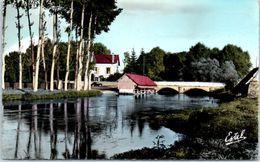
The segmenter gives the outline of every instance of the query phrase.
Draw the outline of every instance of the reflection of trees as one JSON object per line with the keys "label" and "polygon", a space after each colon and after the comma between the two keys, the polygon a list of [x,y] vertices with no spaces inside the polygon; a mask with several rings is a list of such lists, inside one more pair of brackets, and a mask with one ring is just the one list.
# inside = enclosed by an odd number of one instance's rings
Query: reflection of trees
{"label": "reflection of trees", "polygon": [[18,108],[18,123],[17,128],[16,132],[17,130],[16,139],[15,151],[14,158],[17,159],[18,158],[18,154],[19,140],[20,129],[21,117],[21,105],[19,105]]}
{"label": "reflection of trees", "polygon": [[50,129],[50,134],[51,152],[50,159],[56,159],[57,157],[57,151],[56,147],[57,141],[57,128],[56,124],[54,127],[54,122],[53,107],[53,103],[50,103],[50,111],[49,115]]}
{"label": "reflection of trees", "polygon": [[72,157],[76,159],[82,159],[91,158],[91,131],[90,127],[88,123],[89,123],[89,98],[85,98],[84,100],[84,104],[82,107],[82,99],[77,99],[76,106],[76,116],[75,131],[74,142],[73,153]]}
{"label": "reflection of trees", "polygon": [[118,117],[118,109],[117,102],[118,98],[117,97],[111,96],[112,97],[108,97],[106,101],[105,121],[110,121],[110,123],[108,124],[110,132],[110,134],[112,134],[112,130],[115,130],[118,126],[118,121],[117,123]]}
{"label": "reflection of trees", "polygon": [[[16,120],[18,121],[15,145],[14,152],[15,158],[36,159],[48,158],[52,159],[56,159],[60,158],[58,151],[62,153],[64,159],[104,159],[106,155],[100,154],[97,150],[93,150],[92,146],[96,136],[99,136],[100,133],[104,133],[103,130],[108,131],[117,127],[117,119],[118,117],[116,101],[112,99],[108,106],[107,103],[100,103],[106,106],[104,111],[100,114],[96,114],[92,110],[90,112],[91,98],[79,98],[76,102],[72,103],[66,100],[61,104],[57,104],[54,102],[43,103],[30,105],[28,104],[20,105]],[[28,125],[28,133],[24,142],[20,139],[22,134],[25,135],[24,132],[19,132],[22,122]],[[44,146],[42,142],[46,142],[50,140],[50,148],[41,148]],[[62,145],[57,138],[61,136],[65,138],[60,142],[66,142]],[[8,106],[4,109],[13,109],[17,106]],[[58,128],[62,133],[58,134]],[[44,134],[48,134],[47,140]],[[70,137],[72,137],[72,141],[69,141]],[[71,134],[70,132],[75,132]],[[25,146],[25,148],[21,147]]]}
{"label": "reflection of trees", "polygon": [[67,144],[68,136],[68,119],[67,104],[67,100],[65,100],[64,105],[64,116],[65,130],[64,129],[65,133],[64,131],[65,136],[64,134],[65,138],[64,136],[65,146],[65,153],[64,151],[63,155],[65,159],[70,159],[70,155]]}
{"label": "reflection of trees", "polygon": [[38,153],[37,144],[37,139],[38,123],[38,108],[36,104],[35,103],[32,107],[32,119],[33,123],[32,121],[33,129],[31,131],[33,132],[34,140],[34,141],[35,157],[37,158],[38,156],[37,151]]}

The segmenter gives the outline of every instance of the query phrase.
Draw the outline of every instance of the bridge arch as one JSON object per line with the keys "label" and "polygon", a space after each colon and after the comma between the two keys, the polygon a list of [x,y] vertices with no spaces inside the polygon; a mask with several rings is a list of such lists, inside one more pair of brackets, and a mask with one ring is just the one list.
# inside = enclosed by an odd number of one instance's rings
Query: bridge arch
{"label": "bridge arch", "polygon": [[165,87],[161,88],[158,90],[157,91],[158,94],[165,95],[174,95],[179,93],[176,89],[169,87]]}
{"label": "bridge arch", "polygon": [[209,95],[210,93],[210,92],[202,88],[189,88],[191,89],[186,89],[188,90],[184,91],[184,95],[185,94],[193,96]]}

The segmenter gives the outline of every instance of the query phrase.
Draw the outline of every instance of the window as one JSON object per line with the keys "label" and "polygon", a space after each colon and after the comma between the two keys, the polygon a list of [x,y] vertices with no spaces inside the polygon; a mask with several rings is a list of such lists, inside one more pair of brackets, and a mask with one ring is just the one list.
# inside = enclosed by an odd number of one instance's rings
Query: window
{"label": "window", "polygon": [[111,73],[111,71],[109,67],[106,68],[106,73],[109,74]]}

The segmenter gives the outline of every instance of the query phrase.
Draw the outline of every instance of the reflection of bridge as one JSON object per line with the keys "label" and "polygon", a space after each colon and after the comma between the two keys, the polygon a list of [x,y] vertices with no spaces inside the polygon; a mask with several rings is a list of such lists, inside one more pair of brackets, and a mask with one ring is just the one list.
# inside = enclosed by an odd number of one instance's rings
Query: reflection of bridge
{"label": "reflection of bridge", "polygon": [[198,89],[203,90],[209,92],[211,92],[217,90],[222,89],[226,86],[225,85],[224,83],[206,82],[171,82],[159,81],[154,83],[158,84],[157,85],[156,90],[157,92],[164,89],[170,89],[168,88],[175,90],[180,93],[183,93],[189,90],[194,89]]}

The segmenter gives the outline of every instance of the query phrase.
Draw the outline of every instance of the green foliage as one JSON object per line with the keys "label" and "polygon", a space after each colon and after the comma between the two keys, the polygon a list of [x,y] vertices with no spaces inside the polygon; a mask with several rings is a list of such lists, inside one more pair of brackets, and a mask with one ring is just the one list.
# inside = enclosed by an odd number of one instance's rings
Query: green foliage
{"label": "green foliage", "polygon": [[188,53],[188,54],[187,58],[191,61],[198,60],[202,58],[208,58],[211,52],[211,50],[203,44],[199,42],[200,43],[198,43],[194,46],[191,47]]}
{"label": "green foliage", "polygon": [[111,52],[104,44],[100,43],[94,43],[94,45],[92,47],[91,51],[92,51],[96,54],[111,54]]}
{"label": "green foliage", "polygon": [[162,80],[161,75],[164,71],[165,70],[163,62],[164,61],[163,59],[165,55],[165,52],[161,49],[159,47],[155,47],[146,55],[147,57],[146,56],[147,65],[146,63],[147,69],[147,74],[151,79],[156,80]]}
{"label": "green foliage", "polygon": [[132,62],[128,52],[125,53],[125,61],[124,59],[125,67],[124,72],[129,72],[146,75],[154,80],[179,81],[199,81],[218,82],[222,82],[226,83],[228,89],[232,88],[237,82],[240,79],[245,75],[246,75],[251,67],[250,58],[248,52],[243,51],[240,47],[233,45],[227,45],[221,50],[217,48],[210,49],[201,43],[197,43],[196,45],[192,46],[188,52],[171,53],[169,52],[167,53],[158,47],[153,48],[150,52],[146,53],[143,50],[137,59],[136,58],[135,66],[131,65],[134,62]]}
{"label": "green foliage", "polygon": [[[18,65],[19,61],[19,53],[17,52],[12,52],[8,54],[10,55],[5,56],[6,65],[5,81],[11,83],[17,82],[19,77],[19,69]],[[56,60],[55,77],[56,79],[59,75],[59,79],[61,79],[65,78],[66,68],[66,62],[67,48],[68,44],[64,42],[59,42],[57,51]],[[23,73],[23,82],[28,83],[32,82],[32,67],[31,49],[31,45],[26,51],[26,53],[22,53]],[[53,45],[50,39],[46,39],[44,44],[46,48],[44,48],[45,59],[46,65],[46,69],[49,77],[50,73],[51,66],[52,60],[52,53]],[[70,72],[69,80],[74,80],[75,72],[75,67],[76,51],[77,45],[76,47],[76,42],[72,41],[71,44],[70,70]],[[39,77],[39,81],[42,82],[44,81],[44,71],[42,59],[41,58],[40,65],[40,71]],[[37,50],[37,46],[33,46],[35,53]],[[34,55],[34,59],[36,59],[36,55]]]}
{"label": "green foliage", "polygon": [[[130,57],[125,59],[129,59],[124,61],[128,62],[127,63],[127,64],[124,70],[125,73],[133,73],[137,70],[136,61],[137,57],[134,49],[133,49]],[[128,53],[125,53],[126,56],[128,56]]]}
{"label": "green foliage", "polygon": [[[95,34],[92,31],[91,38],[94,38],[96,34],[100,34],[103,31],[107,32],[109,31],[109,27],[116,17],[117,16],[121,13],[122,9],[117,7],[116,2],[115,0],[96,0],[88,1],[74,0],[74,7],[73,22],[73,26],[76,27],[80,27],[81,19],[81,15],[83,3],[86,6],[84,18],[85,19],[84,24],[84,38],[88,38],[88,26],[90,18],[90,16],[92,13],[93,21],[91,28],[95,30]],[[68,10],[70,10],[70,1],[64,1],[62,7],[61,11],[61,15],[68,23],[70,20],[70,16]]]}
{"label": "green foliage", "polygon": [[241,48],[234,45],[228,44],[220,51],[218,58],[220,61],[221,62],[227,61],[231,61],[233,62],[238,73],[240,77],[242,77],[248,73],[250,68],[252,65],[250,62],[250,57],[248,53],[248,52],[243,51]]}

